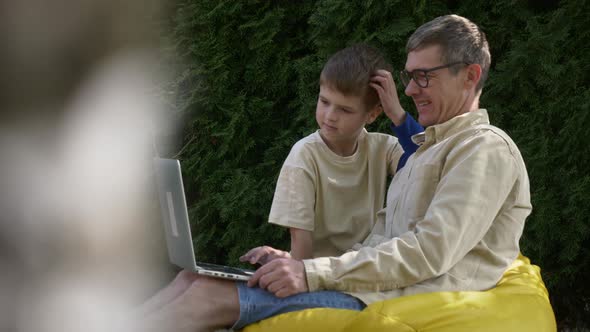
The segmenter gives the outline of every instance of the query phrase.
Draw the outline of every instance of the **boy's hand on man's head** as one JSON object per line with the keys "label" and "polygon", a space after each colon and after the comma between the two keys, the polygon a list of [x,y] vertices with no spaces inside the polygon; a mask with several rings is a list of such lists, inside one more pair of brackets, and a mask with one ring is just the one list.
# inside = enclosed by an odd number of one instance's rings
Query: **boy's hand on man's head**
{"label": "boy's hand on man's head", "polygon": [[273,248],[269,246],[260,246],[250,250],[238,259],[242,262],[248,262],[251,264],[258,264],[263,265],[273,260],[280,258],[289,258],[291,257],[289,253],[284,251]]}
{"label": "boy's hand on man's head", "polygon": [[378,70],[371,78],[370,86],[376,90],[379,96],[383,110],[396,126],[401,125],[405,120],[406,113],[401,106],[394,81],[391,73],[386,70]]}
{"label": "boy's hand on man's head", "polygon": [[248,281],[248,286],[253,287],[257,285],[261,288],[266,290],[281,298],[309,291],[303,262],[301,261],[288,258],[276,259],[263,266],[256,271]]}

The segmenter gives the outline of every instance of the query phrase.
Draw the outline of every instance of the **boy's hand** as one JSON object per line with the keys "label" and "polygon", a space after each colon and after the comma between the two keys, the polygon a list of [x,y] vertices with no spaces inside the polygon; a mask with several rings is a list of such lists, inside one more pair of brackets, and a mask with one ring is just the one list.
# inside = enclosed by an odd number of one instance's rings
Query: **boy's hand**
{"label": "boy's hand", "polygon": [[376,90],[379,96],[383,110],[397,127],[405,121],[406,113],[401,106],[394,81],[391,72],[384,70],[378,70],[375,75],[371,79],[370,86]]}
{"label": "boy's hand", "polygon": [[238,259],[242,262],[248,262],[251,264],[258,264],[263,265],[273,260],[280,258],[290,258],[290,254],[287,252],[281,250],[275,249],[269,246],[260,246],[252,249]]}
{"label": "boy's hand", "polygon": [[252,287],[258,284],[260,288],[265,289],[280,298],[286,297],[300,293],[309,291],[306,278],[305,269],[303,262],[297,260],[286,258],[274,260],[258,269],[253,275],[248,282],[248,286]]}

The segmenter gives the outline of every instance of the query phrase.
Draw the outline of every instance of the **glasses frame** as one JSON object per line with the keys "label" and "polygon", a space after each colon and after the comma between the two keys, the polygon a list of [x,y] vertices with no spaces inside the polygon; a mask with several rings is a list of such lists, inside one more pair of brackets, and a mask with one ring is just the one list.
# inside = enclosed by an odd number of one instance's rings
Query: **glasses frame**
{"label": "glasses frame", "polygon": [[[463,61],[459,61],[457,62],[453,62],[448,64],[435,67],[427,69],[418,69],[411,71],[404,70],[400,71],[399,76],[400,74],[400,80],[406,88],[409,84],[412,79],[419,87],[423,88],[427,88],[429,85],[429,79],[428,73],[438,70],[451,67],[460,64],[466,65],[470,65],[470,63]],[[424,86],[419,83],[415,76],[416,73],[422,73],[426,81],[426,83]],[[405,81],[407,77],[407,82]]]}

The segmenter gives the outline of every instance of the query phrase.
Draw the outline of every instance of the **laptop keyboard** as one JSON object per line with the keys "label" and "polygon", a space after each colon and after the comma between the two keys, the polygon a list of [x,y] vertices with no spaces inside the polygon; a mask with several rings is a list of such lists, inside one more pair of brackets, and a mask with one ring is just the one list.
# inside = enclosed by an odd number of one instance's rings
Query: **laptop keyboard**
{"label": "laptop keyboard", "polygon": [[254,271],[243,269],[226,266],[207,263],[199,262],[195,263],[200,267],[209,270],[228,273],[241,275],[248,276],[253,275]]}

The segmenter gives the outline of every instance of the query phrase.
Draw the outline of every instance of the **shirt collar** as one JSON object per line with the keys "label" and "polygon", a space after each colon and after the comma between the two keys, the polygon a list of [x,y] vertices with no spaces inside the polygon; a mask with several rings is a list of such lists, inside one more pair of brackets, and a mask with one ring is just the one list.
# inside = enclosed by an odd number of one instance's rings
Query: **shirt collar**
{"label": "shirt collar", "polygon": [[483,109],[478,109],[455,117],[443,123],[428,127],[424,132],[414,135],[411,138],[414,143],[420,146],[425,144],[430,145],[441,141],[465,129],[476,125],[485,124],[489,124],[489,119],[487,110]]}

